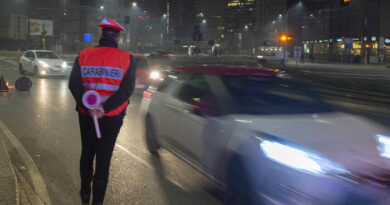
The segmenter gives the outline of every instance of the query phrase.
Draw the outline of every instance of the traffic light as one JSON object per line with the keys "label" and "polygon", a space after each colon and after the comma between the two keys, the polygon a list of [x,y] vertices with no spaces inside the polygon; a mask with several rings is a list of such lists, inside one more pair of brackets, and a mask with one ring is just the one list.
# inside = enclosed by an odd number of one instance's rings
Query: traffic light
{"label": "traffic light", "polygon": [[280,34],[279,37],[279,42],[283,43],[287,43],[291,42],[292,38],[291,34]]}
{"label": "traffic light", "polygon": [[350,5],[350,0],[340,0],[340,5],[343,7],[349,7]]}

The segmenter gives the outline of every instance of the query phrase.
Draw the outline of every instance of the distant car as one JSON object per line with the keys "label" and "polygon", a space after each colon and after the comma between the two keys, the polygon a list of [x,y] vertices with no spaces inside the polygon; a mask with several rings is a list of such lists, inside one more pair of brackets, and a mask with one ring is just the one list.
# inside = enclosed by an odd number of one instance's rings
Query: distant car
{"label": "distant car", "polygon": [[133,59],[135,64],[136,70],[136,81],[135,92],[137,93],[141,93],[149,87],[152,83],[161,81],[162,75],[161,77],[161,72],[156,66],[152,68],[148,63],[145,57],[146,56],[137,55],[133,55]]}
{"label": "distant car", "polygon": [[[278,62],[283,62],[284,51],[262,51],[257,56],[257,60],[261,63]],[[289,53],[290,52],[286,51],[285,56],[285,61],[289,60],[288,59]]]}
{"label": "distant car", "polygon": [[319,97],[307,87],[288,79],[280,78],[277,72],[260,69],[217,67],[199,67],[175,68],[157,88],[152,87],[144,92],[142,106],[146,111],[145,126],[146,130],[145,135],[147,146],[150,152],[156,156],[160,146],[171,152],[228,190],[233,201],[241,204],[390,204],[390,130],[361,117],[337,111],[321,101]]}
{"label": "distant car", "polygon": [[65,60],[62,59],[52,51],[42,50],[27,50],[19,59],[19,74],[23,74],[26,72],[31,72],[37,77],[47,76],[52,75],[67,75],[69,72],[69,68]]}
{"label": "distant car", "polygon": [[149,58],[154,59],[168,60],[175,55],[173,55],[173,54],[167,51],[154,51],[156,52],[152,52],[146,56]]}

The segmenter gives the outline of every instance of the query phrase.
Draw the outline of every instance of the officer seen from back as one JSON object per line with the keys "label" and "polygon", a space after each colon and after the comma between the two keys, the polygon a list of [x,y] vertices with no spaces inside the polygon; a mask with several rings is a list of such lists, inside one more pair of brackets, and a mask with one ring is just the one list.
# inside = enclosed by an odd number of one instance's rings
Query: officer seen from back
{"label": "officer seen from back", "polygon": [[[118,134],[122,125],[130,97],[133,92],[135,84],[135,68],[131,54],[118,49],[118,43],[120,39],[120,32],[125,30],[121,25],[114,20],[110,19],[104,19],[99,25],[102,29],[99,46],[87,48],[81,51],[75,61],[69,80],[69,88],[76,102],[79,119],[79,123],[81,135],[82,151],[80,161],[80,170],[81,184],[80,195],[81,199],[84,204],[89,204],[91,193],[93,194],[92,204],[97,205],[103,204],[105,194],[108,181],[110,163],[113,151]],[[82,104],[82,95],[89,90],[95,90],[100,96],[100,100],[101,104],[95,109],[89,110]],[[100,128],[101,138],[98,140],[92,118],[93,114],[97,116]],[[96,159],[94,171],[93,163],[94,159]]]}

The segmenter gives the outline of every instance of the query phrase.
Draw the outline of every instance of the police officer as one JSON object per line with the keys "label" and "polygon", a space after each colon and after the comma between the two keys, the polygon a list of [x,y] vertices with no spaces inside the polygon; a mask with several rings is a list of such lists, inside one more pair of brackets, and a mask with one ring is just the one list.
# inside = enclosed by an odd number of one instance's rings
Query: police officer
{"label": "police officer", "polygon": [[[131,54],[118,49],[118,44],[120,37],[119,32],[125,30],[119,23],[111,19],[103,19],[99,25],[102,29],[101,38],[99,42],[99,46],[87,48],[81,51],[75,61],[69,80],[69,88],[77,104],[76,110],[78,111],[81,135],[82,149],[80,164],[81,187],[80,194],[81,199],[84,204],[88,204],[90,200],[91,190],[91,182],[93,195],[92,204],[103,204],[105,194],[108,181],[109,168],[111,159],[117,136],[122,125],[126,109],[129,103],[129,99],[134,89],[135,81],[135,69]],[[82,95],[89,90],[94,90],[100,94],[102,104],[93,110],[89,110],[82,104]],[[94,115],[98,116],[101,135],[101,139],[97,138],[92,117]],[[95,172],[93,168],[93,161],[96,156]]]}

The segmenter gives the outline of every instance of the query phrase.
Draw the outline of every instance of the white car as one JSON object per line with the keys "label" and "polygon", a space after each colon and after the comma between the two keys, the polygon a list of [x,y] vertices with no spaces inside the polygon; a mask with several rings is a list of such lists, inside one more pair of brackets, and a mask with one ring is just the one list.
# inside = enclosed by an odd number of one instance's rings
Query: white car
{"label": "white car", "polygon": [[65,60],[62,59],[52,51],[42,50],[29,50],[24,53],[19,59],[19,73],[23,75],[26,71],[31,72],[37,77],[47,76],[52,75],[65,75],[69,74],[69,68]]}
{"label": "white car", "polygon": [[283,51],[263,51],[257,55],[257,60],[262,63],[271,62],[282,62],[283,60],[284,54],[285,56],[285,61],[287,62],[289,56],[289,52],[287,50],[285,54]]}
{"label": "white car", "polygon": [[390,204],[390,132],[387,128],[361,117],[338,111],[322,102],[319,97],[305,86],[288,79],[279,78],[277,73],[260,69],[216,67],[185,67],[174,69],[156,90],[152,88],[144,92],[142,107],[147,109],[145,118],[146,140],[149,151],[158,156],[158,148],[163,147],[227,189],[232,201],[241,204],[368,204]]}

